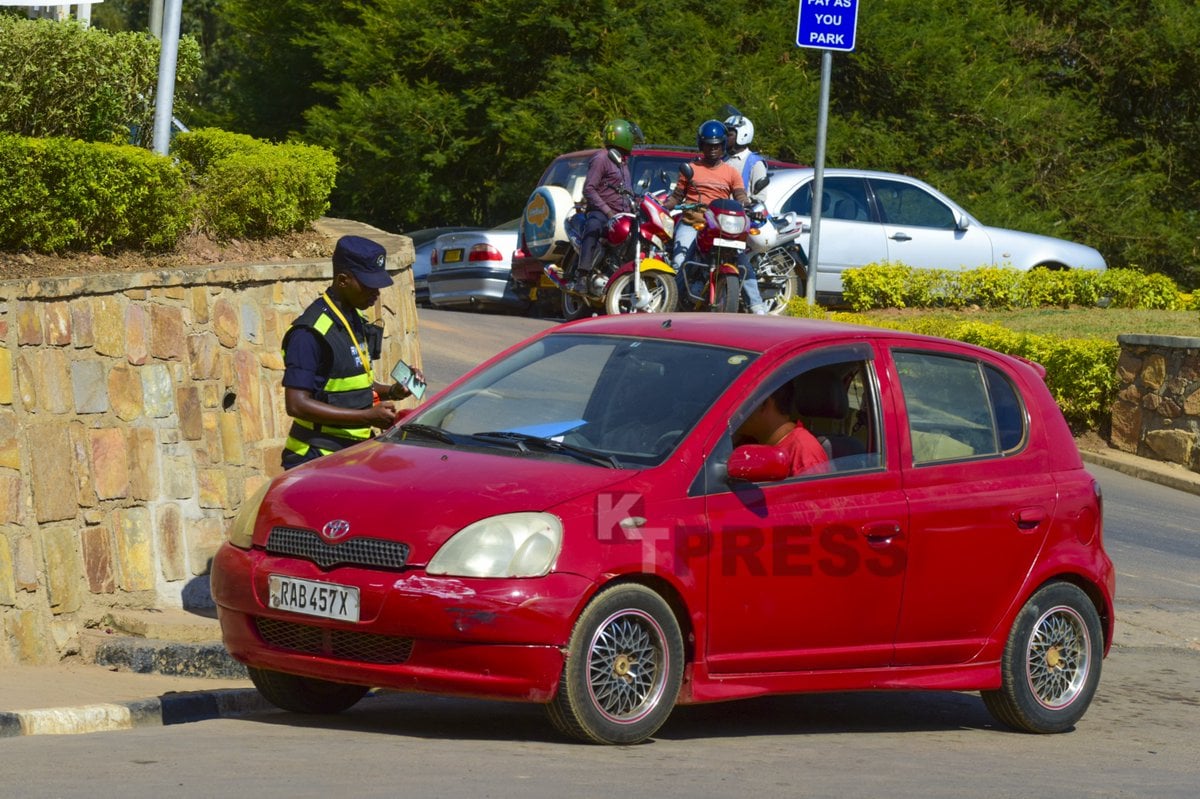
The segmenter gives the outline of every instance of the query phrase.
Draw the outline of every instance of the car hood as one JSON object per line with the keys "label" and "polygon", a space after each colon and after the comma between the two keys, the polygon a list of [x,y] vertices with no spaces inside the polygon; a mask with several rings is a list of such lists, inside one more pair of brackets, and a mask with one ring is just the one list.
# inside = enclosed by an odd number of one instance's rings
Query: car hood
{"label": "car hood", "polygon": [[637,472],[571,462],[561,458],[519,454],[505,450],[484,451],[391,442],[367,442],[294,469],[277,478],[260,509],[258,536],[265,536],[271,527],[284,526],[320,531],[330,521],[343,520],[349,523],[349,536],[401,541],[410,547],[409,564],[423,565],[452,534],[471,523],[494,515],[524,511],[551,511],[564,503],[626,479]]}
{"label": "car hood", "polygon": [[1036,234],[988,226],[984,226],[993,245],[993,256],[998,263],[1010,262],[1019,269],[1026,270],[1043,263],[1059,263],[1072,268],[1095,270],[1104,270],[1106,266],[1103,256],[1092,247],[1067,240]]}

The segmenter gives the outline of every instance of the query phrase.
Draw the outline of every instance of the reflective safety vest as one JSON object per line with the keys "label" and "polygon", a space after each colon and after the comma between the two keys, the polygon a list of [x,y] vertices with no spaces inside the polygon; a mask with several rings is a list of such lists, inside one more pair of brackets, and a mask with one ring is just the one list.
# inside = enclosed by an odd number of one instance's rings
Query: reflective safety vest
{"label": "reflective safety vest", "polygon": [[[366,409],[374,403],[373,379],[369,363],[363,364],[351,336],[322,298],[313,303],[292,323],[283,339],[284,358],[291,333],[298,328],[307,327],[317,333],[328,351],[331,361],[324,385],[313,392],[314,399],[341,408]],[[371,427],[342,427],[293,419],[284,449],[305,457],[314,446],[325,455],[371,437]],[[366,322],[364,315],[356,309],[350,309],[364,327],[368,357],[378,359],[381,350],[383,330],[380,326]]]}

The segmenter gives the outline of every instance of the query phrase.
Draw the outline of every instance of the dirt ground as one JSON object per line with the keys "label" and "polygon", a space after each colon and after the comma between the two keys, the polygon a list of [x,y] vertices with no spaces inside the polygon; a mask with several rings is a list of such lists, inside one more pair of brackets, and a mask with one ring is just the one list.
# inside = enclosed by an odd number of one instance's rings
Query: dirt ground
{"label": "dirt ground", "polygon": [[147,271],[169,268],[220,263],[274,263],[292,260],[309,260],[330,257],[335,241],[316,229],[263,240],[232,240],[224,242],[215,241],[202,234],[192,234],[184,238],[174,251],[158,254],[129,251],[107,254],[75,253],[56,255],[29,253],[0,252],[0,280],[22,279],[83,274]]}

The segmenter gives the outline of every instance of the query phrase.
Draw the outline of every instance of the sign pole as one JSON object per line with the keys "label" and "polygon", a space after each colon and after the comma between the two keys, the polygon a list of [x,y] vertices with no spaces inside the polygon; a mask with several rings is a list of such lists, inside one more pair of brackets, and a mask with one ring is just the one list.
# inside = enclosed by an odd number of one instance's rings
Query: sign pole
{"label": "sign pole", "polygon": [[168,153],[172,120],[182,0],[167,0],[160,45],[160,54],[158,78],[155,100],[155,110],[152,147],[154,152],[164,155]]}
{"label": "sign pole", "polygon": [[828,110],[831,76],[832,52],[828,50],[822,50],[821,79],[812,201],[812,222],[806,286],[806,302],[811,306],[816,304],[816,275],[818,270],[819,256],[820,226],[823,202],[823,177],[827,131]]}

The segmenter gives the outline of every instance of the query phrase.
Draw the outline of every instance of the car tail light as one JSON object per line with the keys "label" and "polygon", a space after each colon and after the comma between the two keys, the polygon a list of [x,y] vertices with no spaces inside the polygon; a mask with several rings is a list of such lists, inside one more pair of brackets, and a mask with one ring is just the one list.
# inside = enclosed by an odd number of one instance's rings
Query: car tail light
{"label": "car tail light", "polygon": [[431,249],[430,254],[430,263],[431,267],[438,265],[439,261],[438,250],[436,249]]}
{"label": "car tail light", "polygon": [[487,244],[477,244],[472,246],[469,252],[468,260],[473,262],[480,261],[502,261],[503,257],[499,251],[491,245]]}

